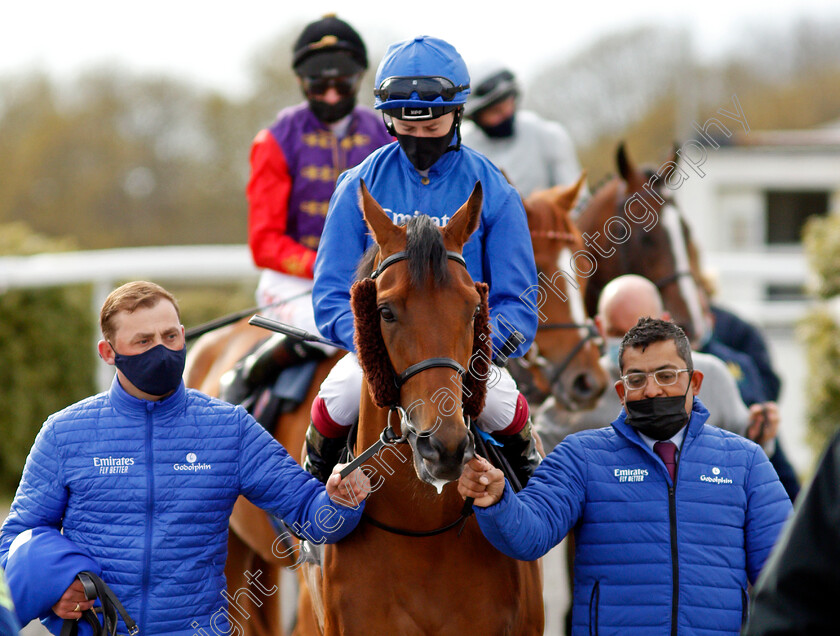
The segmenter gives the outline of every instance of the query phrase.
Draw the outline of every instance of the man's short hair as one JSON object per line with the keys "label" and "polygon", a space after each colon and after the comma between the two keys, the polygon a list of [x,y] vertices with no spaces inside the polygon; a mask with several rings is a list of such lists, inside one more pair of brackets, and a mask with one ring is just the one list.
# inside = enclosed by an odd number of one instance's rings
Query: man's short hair
{"label": "man's short hair", "polygon": [[115,333],[114,318],[121,310],[131,314],[139,307],[150,308],[156,306],[161,299],[169,300],[173,305],[180,321],[180,309],[173,295],[157,284],[145,281],[134,281],[123,285],[111,292],[104,302],[100,312],[100,328],[104,339],[110,341]]}
{"label": "man's short hair", "polygon": [[640,348],[643,352],[649,345],[659,342],[670,340],[674,341],[678,355],[685,363],[687,368],[693,371],[693,363],[689,341],[683,329],[673,322],[649,317],[641,317],[638,321],[625,335],[620,344],[618,357],[620,372],[624,372],[623,359],[624,351],[628,348]]}

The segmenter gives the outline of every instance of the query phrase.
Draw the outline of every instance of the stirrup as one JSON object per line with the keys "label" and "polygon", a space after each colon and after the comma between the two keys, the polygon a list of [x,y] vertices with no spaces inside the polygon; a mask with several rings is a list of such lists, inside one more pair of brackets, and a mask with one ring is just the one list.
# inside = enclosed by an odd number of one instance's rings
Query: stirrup
{"label": "stirrup", "polygon": [[493,435],[493,438],[501,443],[500,453],[509,466],[519,484],[517,491],[525,487],[541,462],[542,458],[538,451],[532,432],[530,417],[526,424],[519,432],[512,435]]}
{"label": "stirrup", "polygon": [[342,453],[346,445],[347,436],[332,438],[326,437],[317,430],[311,421],[306,433],[305,455],[302,467],[323,483],[326,483],[332,473],[333,468],[338,464]]}

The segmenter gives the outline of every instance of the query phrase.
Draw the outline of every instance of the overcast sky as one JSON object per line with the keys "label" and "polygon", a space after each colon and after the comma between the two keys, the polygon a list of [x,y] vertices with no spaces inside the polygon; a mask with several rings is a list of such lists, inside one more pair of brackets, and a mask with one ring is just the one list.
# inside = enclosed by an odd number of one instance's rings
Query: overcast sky
{"label": "overcast sky", "polygon": [[80,0],[44,3],[7,0],[0,14],[0,75],[38,68],[60,77],[71,77],[80,70],[107,63],[124,65],[133,70],[190,77],[197,82],[235,94],[248,89],[247,67],[249,60],[275,38],[341,6],[337,14],[358,28],[371,47],[420,34],[436,35],[452,42],[469,63],[491,56],[503,60],[525,78],[550,60],[571,55],[605,33],[642,24],[659,23],[689,26],[697,50],[706,57],[728,47],[736,34],[757,24],[781,25],[799,15],[823,18],[840,16],[840,4],[835,0],[709,0],[689,2],[678,0],[644,0],[613,2],[590,0],[485,0],[426,2],[378,0],[307,0],[238,0],[222,3],[192,0],[143,0],[139,2],[115,2],[111,0]]}

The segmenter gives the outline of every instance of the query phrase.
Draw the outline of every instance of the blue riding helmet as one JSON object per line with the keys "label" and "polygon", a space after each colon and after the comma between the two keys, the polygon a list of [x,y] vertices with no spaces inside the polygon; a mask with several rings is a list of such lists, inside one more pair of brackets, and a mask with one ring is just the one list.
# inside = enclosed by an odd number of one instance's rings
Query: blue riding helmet
{"label": "blue riding helmet", "polygon": [[467,67],[461,56],[453,46],[443,40],[427,36],[420,36],[415,38],[393,44],[389,47],[378,68],[375,81],[375,109],[383,110],[411,109],[417,119],[425,119],[442,109],[448,111],[465,103],[470,92],[469,85],[470,79]]}

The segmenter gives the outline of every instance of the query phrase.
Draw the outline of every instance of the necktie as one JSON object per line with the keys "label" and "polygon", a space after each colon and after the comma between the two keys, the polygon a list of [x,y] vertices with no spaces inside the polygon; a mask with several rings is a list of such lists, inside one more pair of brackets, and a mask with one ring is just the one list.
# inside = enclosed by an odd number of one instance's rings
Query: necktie
{"label": "necktie", "polygon": [[667,441],[654,443],[653,451],[662,459],[673,481],[675,480],[676,468],[676,460],[675,460],[677,448],[673,442]]}

